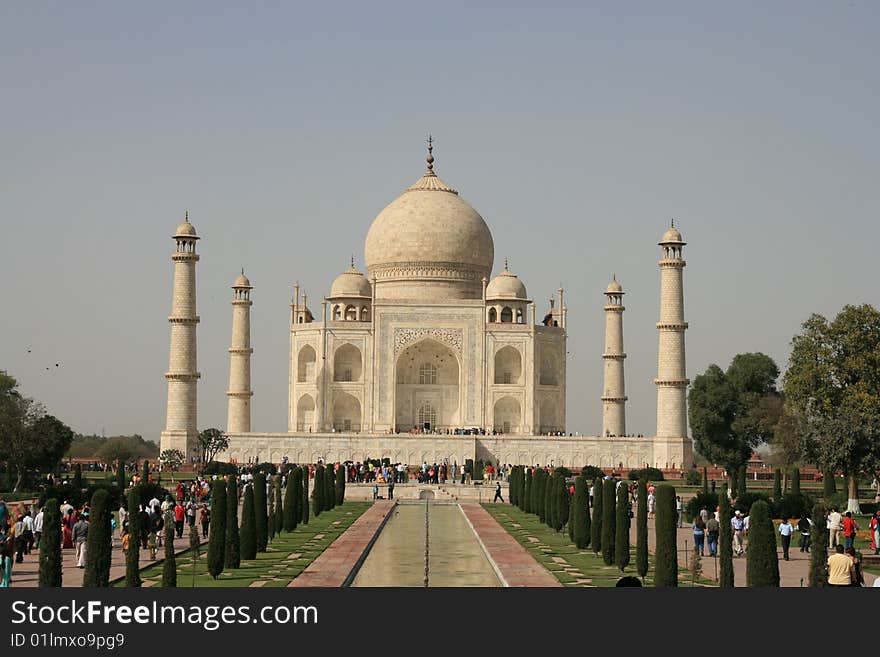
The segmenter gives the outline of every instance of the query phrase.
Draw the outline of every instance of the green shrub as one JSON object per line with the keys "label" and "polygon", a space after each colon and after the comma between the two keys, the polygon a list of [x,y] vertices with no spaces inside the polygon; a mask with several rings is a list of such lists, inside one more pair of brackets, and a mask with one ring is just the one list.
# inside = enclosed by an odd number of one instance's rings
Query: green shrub
{"label": "green shrub", "polygon": [[701,474],[696,468],[692,468],[686,472],[685,479],[685,483],[690,486],[696,486],[701,484],[702,478]]}
{"label": "green shrub", "polygon": [[629,541],[630,529],[630,509],[628,487],[624,484],[617,486],[616,512],[615,559],[615,563],[622,572],[629,563],[630,559]]}
{"label": "green shrub", "polygon": [[557,474],[565,479],[573,476],[571,470],[566,467],[562,466],[558,466],[554,468],[554,474]]}
{"label": "green shrub", "polygon": [[299,496],[296,487],[294,479],[293,470],[290,470],[287,475],[284,497],[283,509],[282,526],[284,532],[289,533],[295,529],[299,519],[296,514],[297,506],[296,501]]}
{"label": "green shrub", "polygon": [[616,529],[616,482],[612,479],[608,479],[603,482],[602,530],[602,550],[603,560],[606,565],[614,565]]}
{"label": "green shrub", "polygon": [[324,497],[326,492],[326,488],[324,481],[325,470],[323,465],[318,465],[315,471],[313,496],[312,494],[313,502],[313,514],[317,519],[324,510]]}
{"label": "green shrub", "polygon": [[256,560],[257,548],[254,496],[254,489],[252,485],[248,484],[244,489],[242,508],[242,517],[240,529],[240,560]]}
{"label": "green shrub", "polygon": [[226,483],[226,496],[227,516],[225,529],[226,531],[224,553],[224,564],[225,568],[236,569],[240,567],[241,556],[240,551],[240,533],[238,519],[238,489],[236,480],[234,476],[229,476]]}
{"label": "green shrub", "polygon": [[667,483],[657,487],[655,493],[655,521],[656,543],[654,587],[678,587],[677,538],[677,517],[675,488]]}
{"label": "green shrub", "polygon": [[325,467],[325,474],[324,481],[325,485],[324,508],[326,510],[332,510],[335,506],[335,501],[336,497],[335,490],[335,475],[334,466],[331,464]]}
{"label": "green shrub", "polygon": [[782,479],[781,470],[778,468],[774,469],[773,490],[772,499],[775,501],[780,501],[782,497]]}
{"label": "green shrub", "polygon": [[577,548],[583,550],[589,546],[590,540],[590,522],[588,488],[586,480],[583,476],[578,476],[575,480],[575,492],[572,506],[573,510],[573,531],[574,535],[573,540]]}
{"label": "green shrub", "polygon": [[309,468],[307,465],[302,467],[302,495],[300,507],[301,513],[301,522],[303,525],[307,525],[309,521]]}
{"label": "green shrub", "polygon": [[602,480],[605,475],[604,471],[599,468],[595,466],[589,465],[585,465],[581,470],[581,474],[585,479],[589,481]]}
{"label": "green shrub", "polygon": [[131,487],[129,491],[127,505],[127,509],[129,516],[128,530],[129,536],[129,548],[126,554],[126,587],[141,587],[141,581],[139,567],[140,535],[141,530],[140,511],[140,498],[137,487]]}
{"label": "green shrub", "polygon": [[641,478],[638,483],[637,494],[637,535],[636,558],[636,565],[638,574],[641,578],[645,577],[648,571],[649,564],[648,555],[648,533],[647,510],[647,481]]}
{"label": "green shrub", "polygon": [[643,478],[649,481],[663,481],[664,477],[662,471],[653,467],[647,467],[641,469],[631,470],[628,475],[628,480],[637,481]]}
{"label": "green shrub", "polygon": [[686,522],[692,522],[699,514],[700,510],[704,508],[712,515],[719,504],[719,498],[717,493],[710,493],[701,491],[687,502],[684,507]]}
{"label": "green shrub", "polygon": [[62,545],[61,522],[59,503],[57,499],[53,498],[46,501],[42,508],[44,515],[43,533],[41,538],[39,552],[39,569],[38,582],[40,588],[55,587],[62,587]]}
{"label": "green shrub", "polygon": [[83,579],[83,587],[108,587],[112,552],[111,513],[108,490],[98,489],[92,497],[90,506],[88,534],[86,544],[86,561]]}
{"label": "green shrub", "polygon": [[571,503],[571,496],[564,476],[560,474],[557,478],[558,483],[555,494],[556,495],[555,516],[555,528],[557,532],[561,531],[565,527],[569,520]]}
{"label": "green shrub", "polygon": [[206,465],[202,473],[209,476],[216,475],[220,476],[231,475],[238,475],[239,469],[235,464],[223,462],[212,461]]}
{"label": "green shrub", "polygon": [[602,479],[596,479],[594,483],[594,495],[592,511],[591,536],[591,543],[594,553],[598,554],[602,549],[602,545],[603,533],[602,529],[603,511],[603,492],[604,488]]}
{"label": "green shrub", "polygon": [[827,471],[823,471],[823,498],[827,507],[832,505],[828,501],[836,494],[836,484],[833,472]]}
{"label": "green shrub", "polygon": [[175,535],[173,523],[166,523],[164,530],[164,539],[165,557],[163,562],[162,577],[162,588],[173,588],[177,586],[177,575],[176,558],[174,546],[174,541]]}
{"label": "green shrub", "polygon": [[266,552],[268,543],[268,512],[267,495],[266,476],[261,472],[257,472],[254,476],[252,482],[254,490],[254,501],[255,523],[256,543],[258,552]]}
{"label": "green shrub", "polygon": [[719,587],[728,588],[734,587],[733,547],[732,549],[733,532],[731,524],[733,513],[727,494],[726,486],[723,486],[719,497],[719,522],[720,526],[718,551],[719,559]]}
{"label": "green shrub", "polygon": [[828,532],[826,528],[825,509],[823,505],[817,503],[812,510],[810,561],[808,579],[810,587],[823,588],[827,586],[827,558]]}
{"label": "green shrub", "polygon": [[342,505],[345,499],[346,473],[346,468],[344,464],[340,464],[336,472],[335,493],[335,502],[337,506]]}
{"label": "green shrub", "polygon": [[213,579],[217,578],[224,569],[226,537],[227,508],[226,489],[224,480],[215,480],[212,485],[212,499],[209,534],[209,541],[207,561],[207,569]]}
{"label": "green shrub", "polygon": [[803,513],[809,513],[815,503],[812,497],[803,493],[788,493],[783,496],[779,503],[774,505],[773,512],[773,517],[783,519],[783,518],[794,519],[800,518]]}
{"label": "green shrub", "polygon": [[763,500],[756,500],[752,505],[750,512],[749,540],[747,554],[747,586],[752,587],[779,587],[780,580],[779,573],[775,528],[770,516],[769,504]]}
{"label": "green shrub", "polygon": [[740,495],[736,500],[733,506],[734,510],[741,510],[745,516],[750,515],[751,508],[756,501],[762,501],[768,504],[768,509],[771,505],[771,501],[768,495],[762,492],[747,492]]}
{"label": "green shrub", "polygon": [[273,463],[264,462],[253,466],[252,470],[261,472],[268,478],[276,474],[277,472],[277,466]]}

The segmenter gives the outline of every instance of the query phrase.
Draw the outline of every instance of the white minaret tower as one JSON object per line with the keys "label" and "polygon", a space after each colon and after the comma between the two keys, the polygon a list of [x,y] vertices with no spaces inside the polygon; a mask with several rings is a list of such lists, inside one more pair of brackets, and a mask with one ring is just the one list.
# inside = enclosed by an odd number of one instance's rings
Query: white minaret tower
{"label": "white minaret tower", "polygon": [[230,356],[230,373],[229,377],[227,433],[245,433],[251,431],[251,378],[250,362],[253,351],[250,345],[250,310],[252,303],[250,297],[251,285],[243,270],[232,286],[233,296],[231,303],[233,307],[232,338],[229,350]]}
{"label": "white minaret tower", "polygon": [[626,431],[625,414],[625,403],[627,399],[625,392],[624,363],[626,356],[623,350],[623,313],[625,309],[622,302],[624,291],[614,276],[605,291],[606,303],[604,308],[606,317],[605,348],[602,356],[604,363],[604,392],[601,398],[603,403],[603,417],[602,436],[624,436]]}
{"label": "white minaret tower", "polygon": [[160,450],[179,449],[188,461],[197,455],[197,382],[200,377],[197,367],[197,325],[200,321],[196,313],[196,263],[200,260],[195,250],[196,242],[199,238],[193,225],[188,222],[188,212],[184,223],[180,224],[173,238],[177,248],[170,258],[174,264],[174,275],[172,311],[168,319],[171,326],[169,368],[165,376],[168,383],[166,429],[161,435]]}
{"label": "white minaret tower", "polygon": [[689,382],[685,373],[685,331],[688,327],[684,319],[683,282],[683,269],[686,264],[682,257],[682,247],[686,244],[673,222],[660,241],[663,256],[659,263],[661,274],[661,288],[660,317],[657,326],[659,333],[658,373],[655,383],[657,387],[657,431],[654,450],[656,467],[670,467],[689,466],[692,453],[687,435],[687,408],[686,395]]}

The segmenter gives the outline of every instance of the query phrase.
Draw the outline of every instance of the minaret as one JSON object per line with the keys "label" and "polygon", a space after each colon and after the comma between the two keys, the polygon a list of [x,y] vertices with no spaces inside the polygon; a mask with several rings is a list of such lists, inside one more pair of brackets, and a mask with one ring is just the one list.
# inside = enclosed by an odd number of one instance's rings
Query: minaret
{"label": "minaret", "polygon": [[625,393],[624,360],[626,356],[623,350],[623,313],[625,309],[622,303],[624,291],[614,276],[605,291],[606,303],[604,307],[606,318],[605,347],[602,357],[604,361],[604,392],[601,398],[603,403],[603,415],[602,436],[624,436],[626,431],[625,414],[625,403],[627,399]]}
{"label": "minaret", "polygon": [[200,377],[197,367],[197,345],[196,334],[199,318],[196,314],[196,263],[200,260],[195,250],[196,242],[199,238],[193,225],[189,223],[187,213],[184,223],[180,224],[173,238],[177,248],[170,258],[174,264],[174,276],[172,310],[168,319],[171,327],[170,342],[169,368],[165,376],[168,382],[166,430],[161,434],[160,449],[179,449],[188,461],[197,455],[197,381]]}
{"label": "minaret", "polygon": [[241,274],[232,285],[233,297],[231,303],[233,307],[232,336],[229,352],[230,356],[230,366],[229,385],[227,393],[228,406],[227,433],[245,433],[251,431],[251,376],[250,362],[253,351],[250,345],[250,309],[252,305],[250,294],[252,287],[242,268]]}
{"label": "minaret", "polygon": [[[682,257],[682,247],[686,244],[673,222],[660,241],[663,256],[659,263],[661,278],[660,318],[657,327],[659,331],[658,373],[655,383],[657,387],[657,429],[656,440],[661,443],[690,442],[687,436],[687,405],[686,398],[688,381],[685,371],[685,330],[689,327],[684,320],[683,269],[686,264]],[[688,449],[684,453],[670,444],[663,448],[660,444],[655,447],[655,458],[659,467],[690,466],[686,461],[689,456]],[[667,456],[663,459],[659,458],[663,454]]]}

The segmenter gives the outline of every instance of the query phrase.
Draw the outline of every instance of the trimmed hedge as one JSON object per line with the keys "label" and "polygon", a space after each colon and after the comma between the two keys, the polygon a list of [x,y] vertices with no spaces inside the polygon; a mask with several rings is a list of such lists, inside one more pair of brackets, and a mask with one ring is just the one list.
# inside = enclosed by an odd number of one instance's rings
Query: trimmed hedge
{"label": "trimmed hedge", "polygon": [[677,538],[677,516],[675,488],[667,483],[657,487],[655,493],[655,519],[656,542],[654,587],[678,587]]}
{"label": "trimmed hedge", "polygon": [[653,467],[647,467],[641,469],[631,470],[628,475],[628,480],[636,481],[643,478],[649,481],[663,481],[664,477],[662,471]]}
{"label": "trimmed hedge", "polygon": [[752,506],[750,512],[750,517],[748,547],[746,554],[747,560],[747,586],[752,587],[779,587],[780,580],[775,532],[775,528],[770,515],[769,505],[764,500],[756,500]]}

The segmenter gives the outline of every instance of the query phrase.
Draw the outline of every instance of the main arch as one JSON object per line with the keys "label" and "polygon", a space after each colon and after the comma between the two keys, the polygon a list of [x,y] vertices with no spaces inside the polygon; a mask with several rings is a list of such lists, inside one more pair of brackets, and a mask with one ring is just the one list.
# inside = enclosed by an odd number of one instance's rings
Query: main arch
{"label": "main arch", "polygon": [[432,339],[424,339],[404,349],[398,356],[395,368],[395,422],[397,431],[443,431],[461,426],[461,371],[457,357],[450,348]]}

